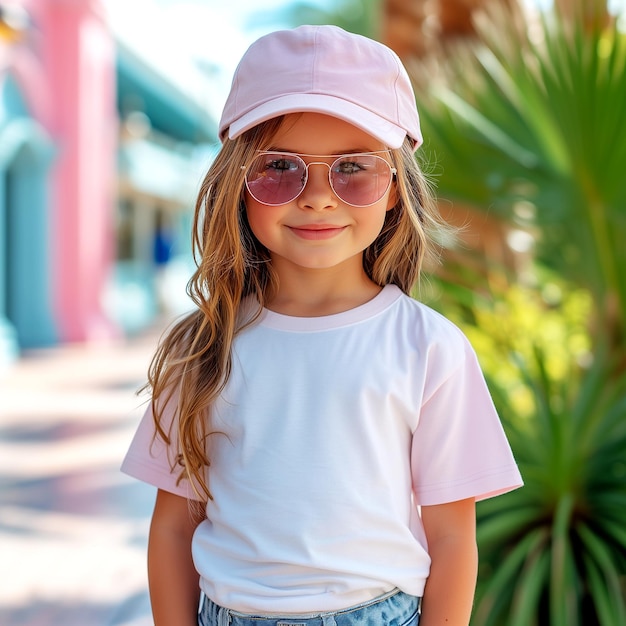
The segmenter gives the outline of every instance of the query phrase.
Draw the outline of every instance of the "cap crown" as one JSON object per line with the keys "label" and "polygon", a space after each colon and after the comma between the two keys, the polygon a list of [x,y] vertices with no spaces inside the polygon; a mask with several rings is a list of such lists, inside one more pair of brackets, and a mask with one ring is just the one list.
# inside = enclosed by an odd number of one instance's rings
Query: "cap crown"
{"label": "cap crown", "polygon": [[399,148],[407,134],[417,147],[422,141],[415,98],[408,74],[396,54],[383,44],[359,35],[347,32],[336,26],[304,26],[293,29],[274,32],[261,38],[251,45],[240,62],[233,79],[232,87],[223,111],[219,132],[222,141],[227,135],[232,139],[261,122],[283,114],[306,111],[325,113],[345,120],[378,138],[390,148]]}

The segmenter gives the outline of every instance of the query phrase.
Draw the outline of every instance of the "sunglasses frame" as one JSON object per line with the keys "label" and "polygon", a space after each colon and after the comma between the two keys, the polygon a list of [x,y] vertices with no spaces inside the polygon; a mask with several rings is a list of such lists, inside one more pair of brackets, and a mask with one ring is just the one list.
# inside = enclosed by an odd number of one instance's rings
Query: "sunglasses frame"
{"label": "sunglasses frame", "polygon": [[[397,173],[397,169],[381,156],[381,154],[389,154],[388,150],[377,151],[327,155],[296,153],[272,150],[258,150],[256,155],[247,166],[241,166],[241,169],[245,171],[244,178],[246,187],[251,196],[258,202],[266,206],[280,206],[296,200],[302,193],[306,187],[308,181],[309,169],[310,165],[324,165],[329,168],[328,179],[330,187],[334,195],[344,203],[357,208],[363,208],[374,205],[381,200],[388,191]],[[332,169],[338,161],[345,158],[352,157],[360,157],[362,156],[371,156],[381,160],[388,166],[390,173],[389,181],[384,191],[377,200],[366,204],[354,204],[345,200],[335,189],[332,182]],[[251,165],[262,155],[274,155],[274,154],[297,158],[301,161],[304,167],[304,180],[300,191],[292,198],[283,202],[277,203],[271,203],[265,202],[256,197],[256,196],[250,188],[248,177]],[[330,164],[325,161],[314,161],[307,163],[302,157],[321,159],[334,159]]]}

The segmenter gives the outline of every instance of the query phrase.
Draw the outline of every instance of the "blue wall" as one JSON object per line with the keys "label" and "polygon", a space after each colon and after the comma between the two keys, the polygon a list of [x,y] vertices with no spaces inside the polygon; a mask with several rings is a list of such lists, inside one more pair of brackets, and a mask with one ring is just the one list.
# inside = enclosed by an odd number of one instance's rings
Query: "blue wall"
{"label": "blue wall", "polygon": [[54,152],[52,141],[43,128],[30,116],[17,84],[10,76],[5,75],[0,86],[0,363],[9,360],[17,349],[39,347],[55,343],[57,336],[53,313],[52,296],[51,212],[50,207],[49,172]]}

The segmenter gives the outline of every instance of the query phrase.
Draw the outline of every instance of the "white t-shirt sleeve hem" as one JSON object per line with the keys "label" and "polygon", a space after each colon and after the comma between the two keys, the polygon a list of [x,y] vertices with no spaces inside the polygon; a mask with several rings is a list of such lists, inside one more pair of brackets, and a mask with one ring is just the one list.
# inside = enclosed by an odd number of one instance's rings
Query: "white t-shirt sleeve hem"
{"label": "white t-shirt sleeve hem", "polygon": [[416,493],[416,504],[424,506],[431,506],[471,498],[480,501],[512,491],[522,486],[523,482],[517,466],[513,465],[494,469],[490,471],[486,471],[476,475],[466,477],[453,483],[424,485]]}

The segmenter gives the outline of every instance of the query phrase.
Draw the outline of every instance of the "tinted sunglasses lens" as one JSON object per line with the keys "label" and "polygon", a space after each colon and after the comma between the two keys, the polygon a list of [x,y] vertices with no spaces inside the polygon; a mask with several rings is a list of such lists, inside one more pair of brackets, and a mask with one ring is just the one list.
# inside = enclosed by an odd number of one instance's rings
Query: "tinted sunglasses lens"
{"label": "tinted sunglasses lens", "polygon": [[260,203],[271,205],[278,205],[288,203],[297,197],[302,190],[306,179],[306,167],[302,159],[296,156],[277,153],[265,153],[256,157],[248,169],[246,175],[246,185],[251,195]]}
{"label": "tinted sunglasses lens", "polygon": [[376,155],[348,155],[338,159],[333,163],[331,171],[331,182],[335,194],[345,202],[354,206],[367,206],[378,202],[388,190],[392,179],[392,169],[388,162]]}

